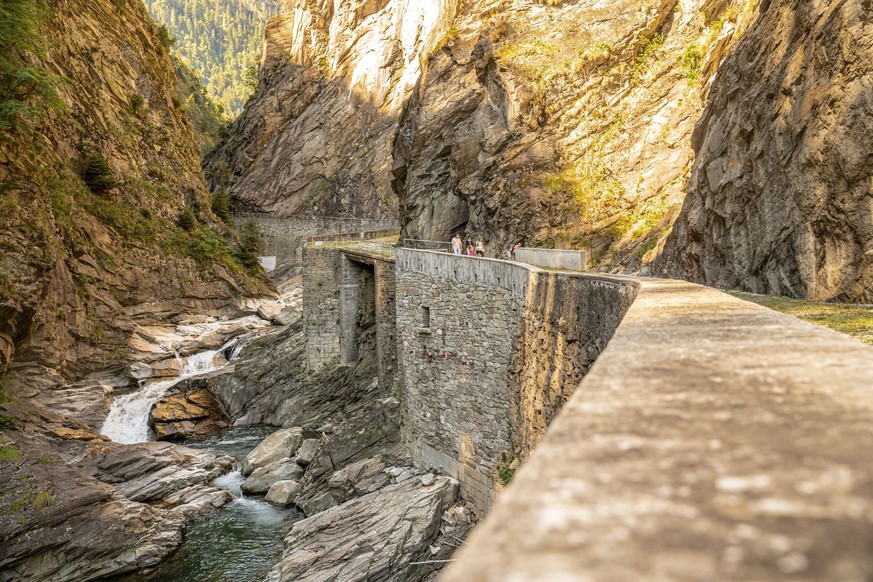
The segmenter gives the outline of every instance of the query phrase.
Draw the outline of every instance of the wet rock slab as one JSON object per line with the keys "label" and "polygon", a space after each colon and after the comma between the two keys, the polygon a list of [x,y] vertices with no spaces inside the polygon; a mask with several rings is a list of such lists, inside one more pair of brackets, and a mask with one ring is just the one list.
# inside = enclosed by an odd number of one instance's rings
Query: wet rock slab
{"label": "wet rock slab", "polygon": [[415,582],[430,574],[410,564],[432,555],[429,546],[439,534],[442,515],[457,500],[458,482],[445,477],[438,477],[427,487],[418,478],[389,486],[318,514],[295,524],[286,538],[283,557],[266,579],[271,582],[313,582],[317,581],[352,582],[369,580]]}

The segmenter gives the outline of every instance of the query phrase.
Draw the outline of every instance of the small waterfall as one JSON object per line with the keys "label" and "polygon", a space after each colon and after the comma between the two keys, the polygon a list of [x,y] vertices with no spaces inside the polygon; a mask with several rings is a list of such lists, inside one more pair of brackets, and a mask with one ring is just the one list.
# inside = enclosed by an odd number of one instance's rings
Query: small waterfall
{"label": "small waterfall", "polygon": [[109,437],[115,442],[125,444],[144,442],[149,441],[149,414],[154,403],[164,397],[173,386],[186,379],[214,371],[223,367],[230,361],[224,357],[227,350],[231,350],[231,358],[235,357],[240,347],[238,338],[233,338],[219,349],[201,352],[184,359],[178,376],[170,379],[154,380],[147,380],[142,383],[139,390],[117,397],[112,401],[110,411],[101,429],[101,433]]}

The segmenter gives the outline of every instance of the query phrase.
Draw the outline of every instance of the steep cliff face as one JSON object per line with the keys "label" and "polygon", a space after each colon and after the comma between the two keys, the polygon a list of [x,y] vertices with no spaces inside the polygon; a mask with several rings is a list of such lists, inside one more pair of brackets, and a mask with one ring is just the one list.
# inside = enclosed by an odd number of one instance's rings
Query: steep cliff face
{"label": "steep cliff face", "polygon": [[[34,362],[56,369],[69,378],[121,361],[134,316],[163,316],[186,309],[234,310],[234,296],[268,290],[266,282],[245,273],[233,257],[229,241],[235,236],[212,217],[191,128],[176,96],[173,66],[141,2],[126,0],[59,0],[51,2],[14,0],[4,3],[4,18],[16,18],[16,29],[4,28],[2,91],[3,100],[0,145],[0,369],[11,360]],[[177,217],[186,207],[194,210],[194,221],[185,230],[176,226]],[[20,83],[21,78],[45,81]]]}
{"label": "steep cliff face", "polygon": [[391,187],[391,152],[401,108],[420,75],[420,61],[436,44],[456,14],[458,0],[413,1],[409,0],[369,0],[361,2],[335,2],[331,0],[288,0],[284,7],[285,15],[274,18],[268,25],[258,91],[228,133],[230,137],[208,158],[207,175],[213,188],[226,186],[235,200],[244,207],[281,215],[343,215],[384,218],[396,216],[397,202]]}
{"label": "steep cliff face", "polygon": [[722,67],[692,141],[697,154],[685,204],[656,268],[659,272],[722,287],[827,300],[873,301],[873,136],[873,5],[870,1],[774,0],[766,3],[761,17]]}
{"label": "steep cliff face", "polygon": [[410,238],[445,239],[456,229],[484,235],[495,252],[517,240],[533,245],[589,248],[595,267],[633,269],[652,259],[683,198],[685,184],[693,158],[689,136],[701,109],[701,100],[721,60],[754,15],[756,2],[703,0],[619,1],[538,2],[529,1],[473,5],[455,22],[455,33],[431,58],[403,119],[394,151],[395,175],[405,233]]}

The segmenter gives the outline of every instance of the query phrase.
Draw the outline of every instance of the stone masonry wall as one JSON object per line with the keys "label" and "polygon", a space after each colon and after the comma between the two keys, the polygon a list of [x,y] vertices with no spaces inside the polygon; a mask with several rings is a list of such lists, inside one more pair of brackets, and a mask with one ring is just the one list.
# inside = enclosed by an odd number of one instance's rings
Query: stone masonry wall
{"label": "stone masonry wall", "polygon": [[304,274],[303,281],[303,307],[307,365],[315,370],[331,360],[340,360],[340,283],[339,272],[341,253],[335,248],[306,246],[302,252]]}
{"label": "stone masonry wall", "polygon": [[515,339],[509,373],[513,402],[511,422],[515,457],[524,460],[544,437],[546,429],[567,401],[607,344],[636,296],[638,286],[634,283],[589,277],[578,277],[555,273],[537,273],[532,277],[527,304],[522,317],[522,329]]}
{"label": "stone masonry wall", "polygon": [[380,386],[393,387],[397,372],[397,347],[395,263],[386,261],[375,261],[375,270],[377,355]]}
{"label": "stone masonry wall", "polygon": [[397,325],[405,401],[404,437],[418,466],[440,468],[461,481],[463,494],[482,513],[487,512],[514,458],[524,459],[605,345],[633,298],[635,287],[622,282],[562,273],[550,273],[518,263],[401,249],[397,253]]}
{"label": "stone masonry wall", "polygon": [[[393,387],[397,370],[396,328],[395,313],[395,268],[393,260],[337,247],[308,245],[303,248],[303,304],[307,363],[310,368],[316,369],[333,360],[345,364],[353,364],[362,357],[372,357],[376,362],[380,386],[388,388]],[[369,314],[371,309],[375,316],[375,345],[373,354],[360,354],[362,314]]]}

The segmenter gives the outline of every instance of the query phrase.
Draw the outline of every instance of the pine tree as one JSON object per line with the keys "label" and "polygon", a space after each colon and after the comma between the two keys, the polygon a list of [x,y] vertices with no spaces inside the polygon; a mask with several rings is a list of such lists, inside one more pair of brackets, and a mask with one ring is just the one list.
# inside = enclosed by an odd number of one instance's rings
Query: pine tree
{"label": "pine tree", "polygon": [[251,271],[257,270],[259,263],[258,258],[263,252],[264,247],[262,234],[256,222],[252,219],[248,219],[243,225],[240,231],[240,244],[238,254],[238,258],[241,264],[247,269]]}

